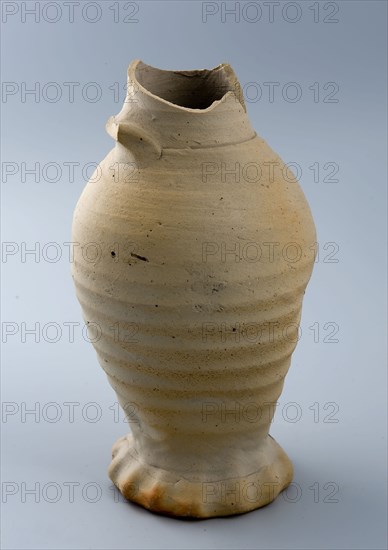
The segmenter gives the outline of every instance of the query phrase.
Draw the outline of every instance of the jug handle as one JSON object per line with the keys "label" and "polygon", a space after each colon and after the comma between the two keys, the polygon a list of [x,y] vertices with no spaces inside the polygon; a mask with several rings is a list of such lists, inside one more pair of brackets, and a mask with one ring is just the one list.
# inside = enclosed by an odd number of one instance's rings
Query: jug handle
{"label": "jug handle", "polygon": [[128,122],[120,123],[117,122],[115,116],[111,116],[106,123],[106,129],[109,135],[119,143],[129,150],[136,160],[142,164],[151,162],[161,157],[162,149],[159,143],[148,133],[139,126],[133,123]]}

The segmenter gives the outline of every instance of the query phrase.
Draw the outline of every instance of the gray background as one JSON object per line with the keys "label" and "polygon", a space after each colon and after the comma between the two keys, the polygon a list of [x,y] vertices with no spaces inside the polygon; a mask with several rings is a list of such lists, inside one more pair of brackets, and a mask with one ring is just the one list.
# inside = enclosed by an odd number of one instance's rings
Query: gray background
{"label": "gray background", "polygon": [[[272,23],[265,2],[239,3],[240,17],[224,14],[222,3],[210,3],[207,9],[219,10],[205,19],[202,2],[141,1],[129,3],[108,1],[75,7],[73,23],[64,3],[39,3],[38,15],[25,15],[23,3],[2,2],[2,205],[3,270],[2,465],[2,547],[11,549],[206,548],[319,549],[386,548],[386,431],[385,302],[386,56],[386,2],[367,1],[318,2],[298,1],[292,6],[276,5]],[[72,212],[89,174],[88,163],[101,161],[113,144],[103,127],[107,118],[121,109],[127,66],[134,57],[164,69],[210,68],[225,60],[233,65],[245,90],[250,118],[255,129],[286,161],[299,163],[300,180],[317,224],[320,254],[305,297],[300,339],[271,430],[295,463],[295,486],[269,506],[240,517],[193,522],[160,517],[120,500],[106,474],[112,443],[128,430],[122,419],[114,418],[116,398],[96,360],[92,346],[83,339],[80,309],[73,290],[68,253]],[[295,82],[303,95],[293,103],[292,88],[287,83]],[[269,101],[267,82],[278,82],[273,100]],[[71,101],[67,82],[78,82]],[[67,329],[69,321],[78,324],[71,339]],[[38,163],[37,178],[24,171]],[[320,168],[319,181],[314,181],[313,163]],[[74,161],[74,178],[69,178],[68,163]],[[67,403],[76,403],[72,422]],[[23,91],[40,86],[35,97]],[[261,19],[255,22],[257,5],[262,9]],[[74,483],[74,498],[69,496],[69,483]],[[331,164],[339,171],[330,180]],[[37,324],[37,335],[25,334]],[[24,252],[38,246],[36,256]],[[119,99],[112,91],[120,85]],[[25,493],[35,487],[37,496]]]}

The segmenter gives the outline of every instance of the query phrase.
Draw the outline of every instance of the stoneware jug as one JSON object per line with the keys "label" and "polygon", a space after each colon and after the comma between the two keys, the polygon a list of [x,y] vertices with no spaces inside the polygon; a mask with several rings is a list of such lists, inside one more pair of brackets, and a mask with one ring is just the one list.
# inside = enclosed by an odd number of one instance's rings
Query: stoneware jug
{"label": "stoneware jug", "polygon": [[127,416],[131,431],[114,444],[109,474],[112,481],[126,498],[152,511],[175,516],[208,517],[243,513],[270,503],[292,481],[293,469],[290,459],[268,432],[296,342],[304,293],[313,268],[316,236],[313,219],[301,188],[281,159],[252,128],[247,114],[240,85],[231,67],[226,63],[210,70],[170,71],[157,69],[137,60],[129,66],[127,96],[121,112],[108,120],[107,130],[116,143],[88,182],[75,209],[73,223],[74,261],[71,267],[77,294],[100,363]]}

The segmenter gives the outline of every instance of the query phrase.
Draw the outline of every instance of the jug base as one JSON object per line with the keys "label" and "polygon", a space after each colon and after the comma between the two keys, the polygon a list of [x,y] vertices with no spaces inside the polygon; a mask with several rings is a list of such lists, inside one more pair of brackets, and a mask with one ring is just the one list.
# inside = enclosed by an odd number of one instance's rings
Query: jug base
{"label": "jug base", "polygon": [[260,464],[257,470],[242,477],[236,477],[230,472],[226,472],[222,479],[211,479],[211,475],[201,481],[191,481],[176,472],[169,471],[152,466],[143,461],[134,448],[132,435],[128,434],[117,441],[112,450],[113,459],[109,468],[109,477],[127,500],[134,502],[155,513],[177,517],[206,518],[242,514],[269,504],[291,483],[293,476],[293,468],[292,463],[284,451],[271,436],[267,437],[264,454],[266,460],[263,465],[263,451],[260,452]]}

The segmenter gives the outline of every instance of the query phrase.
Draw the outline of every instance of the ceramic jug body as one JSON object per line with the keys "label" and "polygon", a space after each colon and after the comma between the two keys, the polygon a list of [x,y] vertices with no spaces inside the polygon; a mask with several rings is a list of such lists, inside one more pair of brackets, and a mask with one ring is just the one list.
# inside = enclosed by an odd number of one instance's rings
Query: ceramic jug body
{"label": "ceramic jug body", "polygon": [[297,181],[289,175],[285,180],[284,162],[251,128],[237,78],[229,65],[198,71],[162,71],[135,60],[128,72],[128,96],[121,112],[107,122],[107,130],[117,142],[84,189],[74,213],[73,241],[77,243],[72,273],[86,323],[99,327],[99,337],[93,342],[100,363],[128,416],[131,432],[115,443],[109,476],[125,497],[154,511],[177,516],[210,517],[247,512],[271,502],[292,480],[292,463],[268,431],[298,337],[303,295],[314,265],[315,228],[309,207]]}

